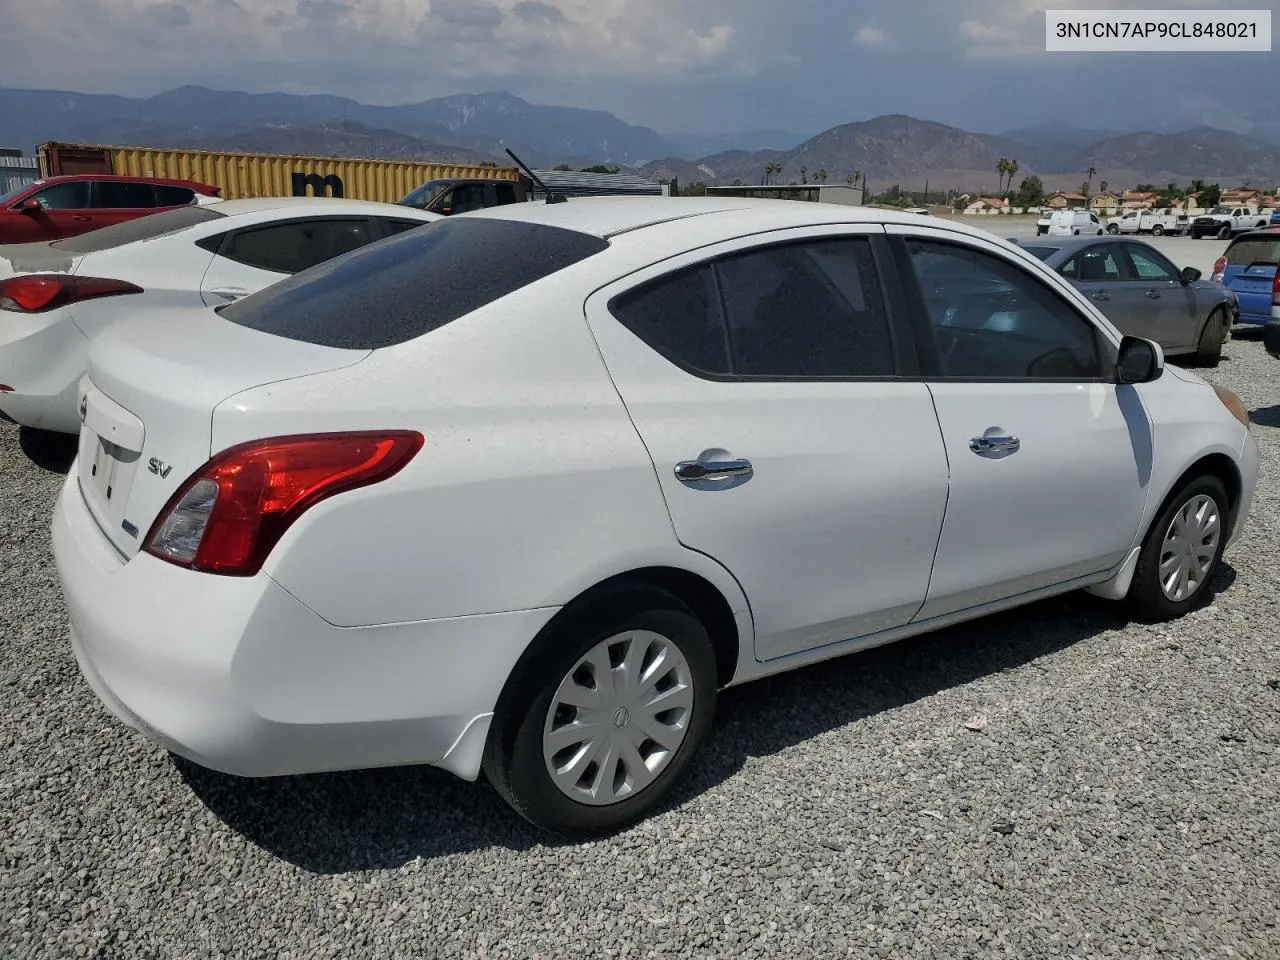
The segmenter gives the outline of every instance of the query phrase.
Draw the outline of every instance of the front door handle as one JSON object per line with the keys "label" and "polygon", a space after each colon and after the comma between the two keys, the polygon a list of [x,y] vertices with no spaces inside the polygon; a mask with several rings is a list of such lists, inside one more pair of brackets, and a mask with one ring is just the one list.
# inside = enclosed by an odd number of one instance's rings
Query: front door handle
{"label": "front door handle", "polygon": [[78,215],[73,217],[73,220],[77,222],[92,222],[92,217],[84,215]]}
{"label": "front door handle", "polygon": [[210,290],[210,294],[224,299],[230,301],[245,297],[251,292],[248,289],[227,287],[228,288],[219,288]]}
{"label": "front door handle", "polygon": [[1152,299],[1160,299],[1160,295],[1159,292],[1152,290],[1148,290],[1145,294],[1147,298]]}
{"label": "front door handle", "polygon": [[1020,441],[1018,437],[1009,435],[983,435],[985,436],[972,438],[969,442],[970,450],[979,455],[991,455],[1011,453],[1017,452],[1020,448]]}
{"label": "front door handle", "polygon": [[750,477],[753,473],[753,467],[749,460],[742,459],[721,461],[684,461],[677,464],[674,470],[675,476],[683,483],[696,483],[702,481],[719,481],[732,479],[738,477]]}
{"label": "front door handle", "polygon": [[1106,301],[1110,299],[1108,293],[1100,291],[1092,294],[1091,298],[1096,301]]}

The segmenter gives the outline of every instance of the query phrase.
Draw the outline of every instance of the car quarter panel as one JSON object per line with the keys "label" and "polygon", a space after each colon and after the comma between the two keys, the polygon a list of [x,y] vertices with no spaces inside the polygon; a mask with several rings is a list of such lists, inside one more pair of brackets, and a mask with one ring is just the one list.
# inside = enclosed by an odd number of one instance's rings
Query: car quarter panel
{"label": "car quarter panel", "polygon": [[424,448],[408,466],[388,481],[328,499],[307,511],[278,544],[263,569],[328,622],[347,627],[559,606],[598,582],[643,566],[674,566],[700,574],[720,589],[749,637],[746,603],[730,577],[713,562],[678,546],[647,454],[610,382],[586,327],[582,306],[593,272],[578,269],[578,279],[550,277],[413,341],[376,351],[362,366],[247,390],[227,400],[214,412],[212,448],[216,451],[247,439],[317,430],[414,428],[425,436]]}

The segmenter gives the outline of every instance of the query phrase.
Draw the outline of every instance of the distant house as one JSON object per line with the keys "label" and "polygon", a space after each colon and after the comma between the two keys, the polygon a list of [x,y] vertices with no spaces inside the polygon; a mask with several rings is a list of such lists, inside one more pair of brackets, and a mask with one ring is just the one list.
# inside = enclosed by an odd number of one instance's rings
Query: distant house
{"label": "distant house", "polygon": [[1108,191],[1100,194],[1089,200],[1089,208],[1095,211],[1112,210],[1119,208],[1121,204],[1121,197]]}
{"label": "distant house", "polygon": [[1049,198],[1046,205],[1053,209],[1069,209],[1084,208],[1088,206],[1088,198],[1084,194],[1063,192],[1059,191]]}
{"label": "distant house", "polygon": [[1157,193],[1145,191],[1125,191],[1121,198],[1121,207],[1126,210],[1151,210],[1155,205],[1158,198]]}
{"label": "distant house", "polygon": [[1006,201],[1000,198],[981,197],[968,204],[963,211],[965,215],[994,215],[1008,211],[1008,205]]}
{"label": "distant house", "polygon": [[1228,206],[1246,206],[1259,207],[1265,204],[1263,192],[1258,190],[1246,189],[1231,189],[1221,191],[1220,204]]}

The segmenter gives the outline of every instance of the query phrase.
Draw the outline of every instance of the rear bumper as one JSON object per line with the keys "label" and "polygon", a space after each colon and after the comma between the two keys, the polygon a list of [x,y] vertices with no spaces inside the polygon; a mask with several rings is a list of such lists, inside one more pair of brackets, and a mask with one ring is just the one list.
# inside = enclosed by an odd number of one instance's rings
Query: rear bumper
{"label": "rear bumper", "polygon": [[489,721],[504,683],[523,649],[555,611],[551,609],[358,628],[337,628],[321,619],[264,573],[247,579],[194,573],[141,553],[126,562],[103,535],[84,502],[73,467],[56,505],[52,530],[54,554],[71,621],[73,649],[87,682],[112,713],[153,741],[201,765],[230,774],[257,777],[413,763],[435,764],[471,780],[478,774]]}
{"label": "rear bumper", "polygon": [[56,311],[47,315],[4,314],[4,323],[0,323],[0,382],[13,388],[12,392],[0,392],[0,411],[14,421],[24,426],[66,433],[77,433],[80,425],[75,407],[77,384],[85,369],[89,342],[67,313]]}

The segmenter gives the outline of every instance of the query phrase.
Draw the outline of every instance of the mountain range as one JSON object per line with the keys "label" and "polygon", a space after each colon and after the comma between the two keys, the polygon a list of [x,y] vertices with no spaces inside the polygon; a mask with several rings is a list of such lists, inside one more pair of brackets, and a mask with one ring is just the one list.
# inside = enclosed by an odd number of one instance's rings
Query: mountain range
{"label": "mountain range", "polygon": [[1118,186],[1202,179],[1272,185],[1280,180],[1280,145],[1209,127],[1136,133],[1044,123],[996,134],[970,132],[945,124],[894,114],[843,124],[812,136],[778,129],[730,134],[662,134],[601,111],[532,104],[508,93],[459,94],[401,106],[374,106],[337,96],[219,91],[189,85],[147,99],[43,89],[0,89],[0,144],[26,149],[47,141],[390,159],[429,159],[510,164],[503,148],[510,147],[532,166],[615,164],[655,177],[707,183],[761,182],[767,164],[781,164],[777,182],[798,182],[825,170],[829,182],[844,182],[856,172],[874,189],[896,184],[917,191],[927,183],[940,189],[995,190],[999,158],[1013,158],[1020,164],[1015,182],[1035,173],[1049,189],[1077,188],[1093,168],[1095,184],[1105,180]]}

